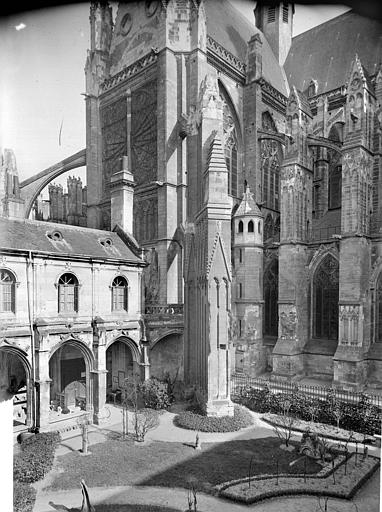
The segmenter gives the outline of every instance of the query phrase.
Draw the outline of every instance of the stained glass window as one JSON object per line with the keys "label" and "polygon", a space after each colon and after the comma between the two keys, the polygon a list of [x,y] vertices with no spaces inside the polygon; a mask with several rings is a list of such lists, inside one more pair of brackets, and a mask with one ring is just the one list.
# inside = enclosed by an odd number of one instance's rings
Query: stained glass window
{"label": "stained glass window", "polygon": [[[280,153],[279,144],[277,141],[270,139],[265,139],[260,142],[261,167],[262,169],[263,185],[262,189],[264,206],[279,211],[280,176]],[[268,132],[277,133],[277,128],[271,116],[267,111],[262,114],[262,129]]]}
{"label": "stained glass window", "polygon": [[338,340],[338,311],[339,289],[339,269],[338,262],[333,256],[327,255],[315,272],[313,283],[313,332],[315,337],[325,339],[334,340]]}
{"label": "stained glass window", "polygon": [[278,260],[275,259],[267,268],[264,274],[264,335],[273,336],[278,336]]}

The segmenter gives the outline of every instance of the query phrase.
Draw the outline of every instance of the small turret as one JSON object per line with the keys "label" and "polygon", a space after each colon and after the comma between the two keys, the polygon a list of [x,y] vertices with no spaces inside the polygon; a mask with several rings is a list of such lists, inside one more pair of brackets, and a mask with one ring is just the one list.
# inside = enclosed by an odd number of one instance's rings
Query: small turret
{"label": "small turret", "polygon": [[264,34],[281,66],[283,66],[291,46],[293,27],[294,4],[285,2],[264,4],[258,0],[255,10],[256,27],[260,29]]}

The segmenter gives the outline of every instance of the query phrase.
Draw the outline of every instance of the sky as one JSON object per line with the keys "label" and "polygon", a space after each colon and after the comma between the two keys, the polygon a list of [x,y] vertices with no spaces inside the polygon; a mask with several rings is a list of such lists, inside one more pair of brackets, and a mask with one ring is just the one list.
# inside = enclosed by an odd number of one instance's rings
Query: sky
{"label": "sky", "polygon": [[[19,176],[21,181],[45,169],[85,147],[85,103],[84,99],[85,85],[84,69],[89,41],[89,2],[21,13],[0,19],[0,148],[11,148],[15,152]],[[295,5],[294,36],[345,12],[349,7],[341,5]],[[253,10],[255,3],[251,0],[229,0],[235,5],[249,18],[253,19]],[[85,182],[85,169],[76,169],[70,173],[81,177]],[[66,176],[61,178],[60,183],[66,181]],[[58,140],[61,129],[61,141]]]}

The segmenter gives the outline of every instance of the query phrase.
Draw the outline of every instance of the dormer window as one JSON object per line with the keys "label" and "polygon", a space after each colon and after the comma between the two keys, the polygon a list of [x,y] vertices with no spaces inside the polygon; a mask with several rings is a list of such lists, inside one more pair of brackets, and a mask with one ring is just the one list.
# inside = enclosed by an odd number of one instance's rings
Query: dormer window
{"label": "dormer window", "polygon": [[99,240],[102,246],[104,246],[106,248],[111,247],[113,245],[113,241],[109,238],[107,238]]}
{"label": "dormer window", "polygon": [[62,241],[63,237],[60,231],[57,230],[47,233],[48,238],[49,238],[53,241],[57,242],[58,241]]}

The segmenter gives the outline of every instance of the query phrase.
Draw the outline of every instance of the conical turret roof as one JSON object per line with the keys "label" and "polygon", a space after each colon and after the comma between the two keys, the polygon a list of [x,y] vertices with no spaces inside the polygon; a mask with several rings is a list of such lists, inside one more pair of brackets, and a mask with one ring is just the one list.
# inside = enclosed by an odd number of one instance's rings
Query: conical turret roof
{"label": "conical turret roof", "polygon": [[249,187],[247,187],[245,191],[241,202],[234,216],[236,217],[240,216],[244,216],[248,215],[253,216],[263,217],[263,216],[254,199]]}

